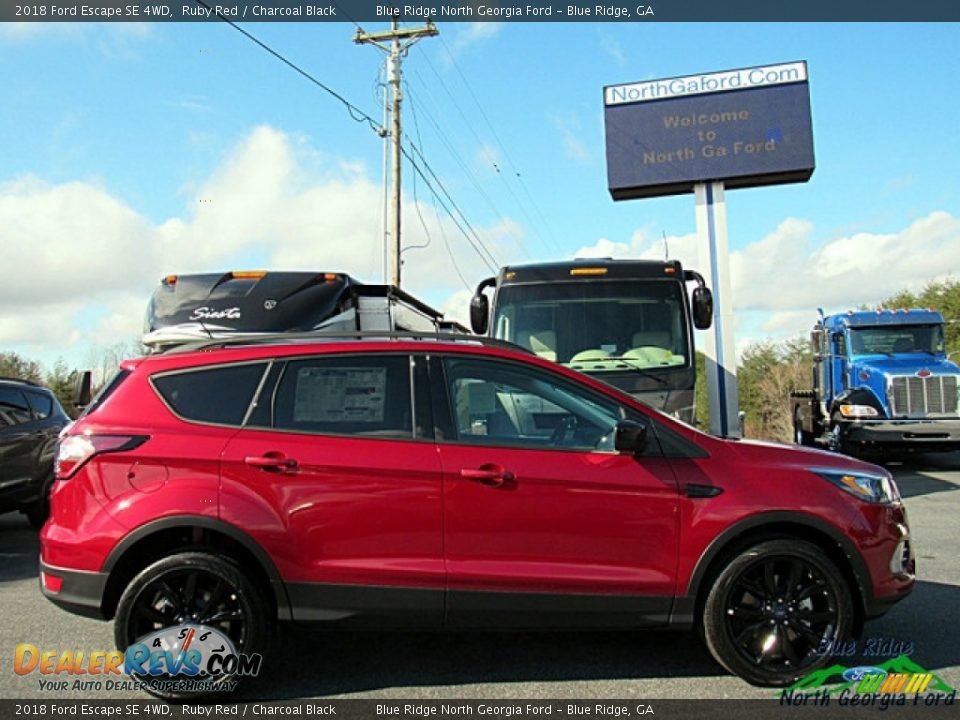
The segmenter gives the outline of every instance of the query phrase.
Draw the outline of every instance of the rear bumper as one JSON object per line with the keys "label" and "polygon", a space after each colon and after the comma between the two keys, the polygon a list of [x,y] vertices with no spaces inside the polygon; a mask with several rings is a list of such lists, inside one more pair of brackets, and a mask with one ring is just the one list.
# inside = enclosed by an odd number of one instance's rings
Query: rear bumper
{"label": "rear bumper", "polygon": [[40,591],[52,602],[63,609],[76,614],[97,619],[108,619],[101,608],[108,575],[104,573],[72,570],[40,563]]}
{"label": "rear bumper", "polygon": [[846,423],[846,439],[854,443],[930,451],[946,451],[960,448],[960,418],[929,420],[860,420]]}

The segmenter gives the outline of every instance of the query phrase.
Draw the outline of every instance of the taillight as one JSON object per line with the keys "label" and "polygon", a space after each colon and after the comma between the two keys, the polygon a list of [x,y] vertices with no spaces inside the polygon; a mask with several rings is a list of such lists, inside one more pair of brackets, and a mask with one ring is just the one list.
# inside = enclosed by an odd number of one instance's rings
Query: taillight
{"label": "taillight", "polygon": [[55,471],[58,479],[65,480],[72,476],[80,467],[97,454],[129,450],[137,447],[147,440],[149,436],[78,434],[63,438],[59,444],[57,456],[55,463]]}

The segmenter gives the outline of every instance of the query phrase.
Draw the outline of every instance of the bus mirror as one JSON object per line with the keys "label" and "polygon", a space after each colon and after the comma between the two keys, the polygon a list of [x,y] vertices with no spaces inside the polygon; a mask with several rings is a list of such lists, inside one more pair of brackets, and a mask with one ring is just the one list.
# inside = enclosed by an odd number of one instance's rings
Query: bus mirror
{"label": "bus mirror", "polygon": [[91,382],[92,374],[90,370],[85,370],[78,376],[75,389],[73,403],[77,409],[82,409],[89,405],[91,400]]}
{"label": "bus mirror", "polygon": [[487,296],[480,292],[471,298],[470,307],[470,321],[473,332],[480,335],[486,334],[488,327],[489,303]]}
{"label": "bus mirror", "polygon": [[702,330],[707,329],[711,326],[713,311],[713,299],[711,291],[703,285],[694,289],[692,297],[693,305],[692,310],[693,314],[694,326],[698,329]]}

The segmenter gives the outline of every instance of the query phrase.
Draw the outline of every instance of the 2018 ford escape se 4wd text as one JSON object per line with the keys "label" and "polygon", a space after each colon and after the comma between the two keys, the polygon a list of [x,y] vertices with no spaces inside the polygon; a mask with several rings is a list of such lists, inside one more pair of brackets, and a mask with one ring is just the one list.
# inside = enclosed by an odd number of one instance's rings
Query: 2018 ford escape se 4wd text
{"label": "2018 ford escape se 4wd text", "polygon": [[905,511],[892,476],[879,467],[822,451],[710,437],[584,375],[492,341],[449,337],[230,342],[128,361],[61,442],[51,518],[41,533],[41,587],[48,599],[73,612],[114,620],[116,645],[122,650],[149,634],[192,622],[215,628],[246,653],[265,651],[277,620],[357,627],[523,628],[528,627],[698,627],[716,661],[753,684],[785,685],[830,661],[824,652],[911,592],[915,567]]}

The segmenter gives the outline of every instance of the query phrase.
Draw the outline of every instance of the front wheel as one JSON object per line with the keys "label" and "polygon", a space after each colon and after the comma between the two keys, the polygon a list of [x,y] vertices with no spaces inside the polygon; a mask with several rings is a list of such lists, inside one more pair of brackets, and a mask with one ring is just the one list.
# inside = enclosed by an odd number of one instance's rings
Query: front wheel
{"label": "front wheel", "polygon": [[834,413],[831,417],[831,424],[828,439],[828,446],[831,451],[842,454],[850,455],[850,444],[847,440],[846,435],[846,430],[840,413]]}
{"label": "front wheel", "polygon": [[[122,595],[116,613],[114,632],[117,646],[122,652],[136,644],[146,644],[150,653],[155,649],[172,651],[174,660],[186,651],[185,643],[178,643],[194,628],[200,631],[199,639],[206,635],[226,637],[236,652],[251,656],[266,653],[272,629],[272,619],[267,602],[244,570],[227,557],[203,551],[179,553],[162,559],[150,565],[133,578]],[[209,663],[213,653],[204,648],[194,654],[199,675],[184,675],[182,670],[154,677],[149,675],[139,676],[148,692],[167,699],[219,695],[231,690],[238,676],[221,670],[222,664]],[[193,680],[205,680],[202,690],[179,690],[179,686],[190,688]],[[164,681],[189,681],[180,684]]]}
{"label": "front wheel", "polygon": [[732,558],[719,574],[706,599],[703,617],[704,638],[711,653],[719,663],[751,684],[772,687],[788,685],[824,666],[831,660],[829,649],[848,637],[853,624],[852,599],[844,577],[822,550],[815,545],[796,539],[776,539],[762,542]]}

